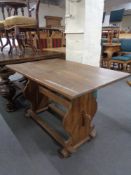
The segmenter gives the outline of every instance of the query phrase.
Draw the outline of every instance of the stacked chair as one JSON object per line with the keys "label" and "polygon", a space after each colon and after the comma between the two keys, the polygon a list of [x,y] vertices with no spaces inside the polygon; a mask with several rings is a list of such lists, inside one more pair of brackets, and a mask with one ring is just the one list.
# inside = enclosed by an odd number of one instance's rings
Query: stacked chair
{"label": "stacked chair", "polygon": [[[1,9],[3,16],[3,20],[0,21],[0,43],[1,51],[3,51],[3,48],[7,45],[9,44],[11,48],[11,44],[9,39],[8,36],[7,37],[6,34],[4,25],[5,19],[5,12],[6,8],[5,7],[1,7]],[[5,45],[3,44],[3,40],[2,39],[6,36],[6,37],[6,41],[7,40]],[[7,12],[8,16],[10,15],[8,10],[7,9],[8,14]]]}
{"label": "stacked chair", "polygon": [[131,72],[131,39],[120,39],[121,46],[121,50],[117,55],[112,57],[112,58],[109,62],[109,68],[113,68],[113,69],[117,68],[118,70],[122,70],[127,72]]}
{"label": "stacked chair", "polygon": [[[33,37],[31,32],[36,32],[37,37],[38,41],[39,48],[41,48],[40,46],[40,42],[39,25],[39,17],[38,19],[39,8],[40,0],[36,0],[34,5],[33,5],[31,9],[30,1],[28,0],[27,3],[28,12],[28,16],[23,16],[17,15],[11,16],[5,19],[4,25],[7,35],[9,35],[9,33],[13,32],[16,40],[17,40],[19,49],[19,53],[20,55],[24,55],[25,54],[25,50],[26,46],[30,46],[31,47],[33,52],[31,53],[36,54],[37,52],[37,48],[34,47],[33,42]],[[33,17],[32,16],[32,11],[35,11],[35,18]],[[11,48],[10,52],[12,53],[13,48],[11,46]]]}
{"label": "stacked chair", "polygon": [[[49,48],[49,41],[50,43],[49,35],[48,31],[40,31],[40,45],[43,51],[45,48]],[[39,46],[38,38],[35,34],[34,37],[34,45],[39,49],[40,49]]]}
{"label": "stacked chair", "polygon": [[53,33],[52,31],[52,34],[50,38],[50,48],[62,47],[64,44],[63,43],[64,41],[63,40],[64,36],[62,32],[58,31],[54,31]]}
{"label": "stacked chair", "polygon": [[[3,20],[0,21],[0,36],[1,50],[3,53],[3,49],[8,45],[10,46],[9,52],[7,53],[11,54],[12,47],[15,47],[16,49],[14,34],[13,32],[9,33],[5,30],[5,21],[8,17],[14,15],[18,15],[18,9],[22,9],[21,10],[22,15],[24,15],[24,8],[20,6],[17,6],[14,4],[15,5],[11,4],[9,6],[7,2],[4,6],[4,4],[1,5],[1,11],[3,16]],[[26,6],[27,2],[26,4],[26,0],[23,0],[22,6]],[[4,45],[2,40],[2,39],[4,39],[2,38],[6,39],[6,43]],[[10,39],[12,39],[12,44],[10,40]],[[6,15],[7,13],[7,18],[6,17],[5,13]]]}

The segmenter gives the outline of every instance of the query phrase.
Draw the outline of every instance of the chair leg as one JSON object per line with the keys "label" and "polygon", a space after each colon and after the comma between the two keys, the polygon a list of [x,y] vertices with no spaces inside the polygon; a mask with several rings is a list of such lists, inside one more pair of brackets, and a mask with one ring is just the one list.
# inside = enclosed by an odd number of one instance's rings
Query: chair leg
{"label": "chair leg", "polygon": [[110,61],[108,59],[107,64],[107,68],[110,69],[111,65]]}
{"label": "chair leg", "polygon": [[[34,54],[32,55],[36,54],[37,51],[35,47],[34,46],[33,41],[33,37],[31,33],[32,32],[28,32],[27,42],[28,44],[31,48],[33,52],[32,54]],[[29,39],[29,43],[28,41]]]}
{"label": "chair leg", "polygon": [[3,43],[1,35],[0,38],[1,47],[3,47]]}
{"label": "chair leg", "polygon": [[36,32],[38,39],[38,49],[40,49],[40,53],[42,53],[42,46],[40,40],[40,34],[39,27],[37,27]]}
{"label": "chair leg", "polygon": [[12,43],[14,48],[15,48],[17,54],[17,47],[15,41],[14,31],[13,33],[12,31]]}
{"label": "chair leg", "polygon": [[131,74],[131,64],[129,64],[129,71]]}
{"label": "chair leg", "polygon": [[23,54],[25,54],[25,46],[26,48],[25,43],[25,33],[23,31],[20,36],[21,38],[21,45],[23,49]]}
{"label": "chair leg", "polygon": [[12,52],[12,48],[11,43],[9,37],[7,29],[5,32],[6,38],[6,42],[1,48],[1,52],[3,52],[3,50],[9,43],[10,49],[8,53],[9,54],[13,53]]}
{"label": "chair leg", "polygon": [[15,36],[17,40],[19,48],[20,51],[19,56],[22,56],[24,53],[22,45],[22,41],[20,37],[20,31],[18,27],[15,27]]}
{"label": "chair leg", "polygon": [[123,64],[123,69],[126,73],[127,71],[127,64]]}

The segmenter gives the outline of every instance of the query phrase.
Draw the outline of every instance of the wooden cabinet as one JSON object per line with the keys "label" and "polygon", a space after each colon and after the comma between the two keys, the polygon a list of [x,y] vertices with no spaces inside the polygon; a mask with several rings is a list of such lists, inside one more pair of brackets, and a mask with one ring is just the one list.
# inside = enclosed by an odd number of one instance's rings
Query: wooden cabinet
{"label": "wooden cabinet", "polygon": [[45,16],[46,22],[46,27],[52,28],[53,27],[61,27],[61,23],[62,17],[52,16]]}

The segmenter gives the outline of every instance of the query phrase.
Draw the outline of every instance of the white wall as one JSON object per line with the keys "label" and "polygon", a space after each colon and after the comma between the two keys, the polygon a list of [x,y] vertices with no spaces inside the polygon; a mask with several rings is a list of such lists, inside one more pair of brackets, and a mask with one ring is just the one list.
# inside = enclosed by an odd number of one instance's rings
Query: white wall
{"label": "white wall", "polygon": [[105,11],[109,12],[113,10],[116,10],[124,8],[127,9],[131,9],[131,1],[129,0],[107,0],[105,3]]}
{"label": "white wall", "polygon": [[122,23],[121,28],[126,31],[131,31],[131,15],[127,16],[124,16],[123,19]]}
{"label": "white wall", "polygon": [[[45,27],[45,21],[44,16],[56,16],[61,17],[63,18],[62,23],[62,25],[64,25],[65,11],[65,9],[61,7],[52,5],[45,4],[41,3],[40,6],[39,13],[39,17],[40,25],[41,27]],[[2,13],[0,8],[0,20],[4,19],[3,18]],[[27,15],[27,10],[25,7],[25,14],[27,17],[28,13]],[[21,14],[20,12],[19,14]]]}
{"label": "white wall", "polygon": [[62,23],[62,25],[66,25],[64,23],[65,19],[64,21],[65,17],[65,9],[58,6],[43,4],[42,2],[40,5],[40,14],[39,12],[40,16],[39,14],[40,18],[39,16],[40,22],[40,26],[45,26],[45,21],[44,16],[55,16],[62,17],[63,18]]}

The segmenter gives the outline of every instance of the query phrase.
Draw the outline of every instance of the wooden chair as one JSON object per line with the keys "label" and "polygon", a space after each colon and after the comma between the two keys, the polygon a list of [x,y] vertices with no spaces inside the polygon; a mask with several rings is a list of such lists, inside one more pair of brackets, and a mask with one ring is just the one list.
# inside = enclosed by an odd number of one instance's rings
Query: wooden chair
{"label": "wooden chair", "polygon": [[[33,38],[31,33],[32,31],[36,32],[36,33],[38,40],[39,48],[41,48],[40,46],[40,42],[39,25],[39,20],[38,16],[39,10],[40,0],[36,0],[34,5],[30,9],[30,1],[28,0],[27,2],[28,12],[29,16],[12,16],[5,19],[5,29],[7,32],[14,31],[15,33],[15,38],[17,39],[19,48],[20,50],[20,55],[23,55],[25,52],[25,48],[27,45],[27,44],[32,48],[33,52],[33,54],[36,54],[37,49],[34,47],[33,42]],[[35,11],[35,18],[33,17],[32,16],[32,11]],[[28,44],[27,42],[28,40]],[[11,51],[12,53],[12,50]]]}
{"label": "wooden chair", "polygon": [[[3,20],[0,21],[0,42],[1,46],[0,44],[1,51],[3,51],[3,48],[7,45],[9,44],[11,48],[11,45],[10,40],[9,42],[7,36],[6,38],[7,40],[5,45],[3,44],[3,40],[2,39],[4,38],[5,34],[5,29],[4,25],[5,19],[5,7],[1,7],[2,14],[3,16]],[[8,9],[7,12],[8,17],[10,15]]]}
{"label": "wooden chair", "polygon": [[113,69],[115,68],[119,70],[122,70],[127,72],[131,72],[131,39],[121,39],[120,41],[121,45],[121,49],[116,56],[113,56],[111,60],[109,62],[109,68],[113,68]]}
{"label": "wooden chair", "polygon": [[[49,48],[50,43],[49,36],[49,32],[47,31],[40,31],[40,45],[42,50],[46,49],[44,48]],[[38,39],[36,35],[34,33],[34,44],[36,48],[40,49],[39,46]]]}
{"label": "wooden chair", "polygon": [[50,38],[50,46],[51,48],[62,47],[64,45],[63,42],[63,33],[59,31],[54,31],[56,32],[53,32]]}
{"label": "wooden chair", "polygon": [[2,21],[0,21],[0,47],[2,48],[3,47],[3,43],[2,39],[4,34],[4,20]]}
{"label": "wooden chair", "polygon": [[[18,8],[22,9],[21,10],[22,15],[24,15],[24,8],[22,7],[18,7],[14,6],[14,9],[12,4],[12,6],[6,5],[8,6],[4,5],[6,6],[1,6],[2,16],[3,14],[3,19],[4,20],[0,21],[0,36],[1,50],[3,53],[3,49],[8,45],[10,46],[9,53],[8,51],[9,55],[11,52],[11,48],[14,47],[16,48],[14,34],[14,32],[9,33],[6,31],[5,30],[5,24],[4,26],[5,22],[6,16],[9,17],[13,15],[19,14],[18,13]],[[4,45],[2,39],[3,37],[6,38],[6,42]],[[10,42],[10,38],[12,39],[12,43]]]}

